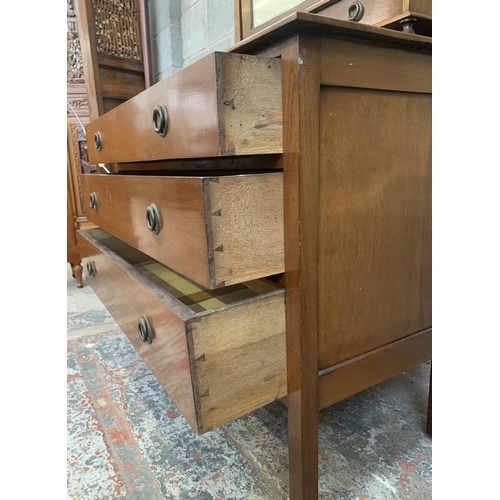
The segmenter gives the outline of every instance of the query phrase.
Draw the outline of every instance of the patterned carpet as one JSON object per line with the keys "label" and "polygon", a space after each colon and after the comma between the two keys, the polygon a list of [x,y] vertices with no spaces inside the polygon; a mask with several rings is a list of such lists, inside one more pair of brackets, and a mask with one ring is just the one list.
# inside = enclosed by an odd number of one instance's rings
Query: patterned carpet
{"label": "patterned carpet", "polygon": [[[68,498],[76,500],[111,499],[236,499],[261,500],[287,498],[288,464],[286,408],[278,401],[202,436],[196,436],[122,332],[115,330],[68,340]],[[431,439],[424,433],[426,413],[428,379],[430,364],[426,363],[324,410],[320,417],[320,499],[338,500],[431,499]]]}

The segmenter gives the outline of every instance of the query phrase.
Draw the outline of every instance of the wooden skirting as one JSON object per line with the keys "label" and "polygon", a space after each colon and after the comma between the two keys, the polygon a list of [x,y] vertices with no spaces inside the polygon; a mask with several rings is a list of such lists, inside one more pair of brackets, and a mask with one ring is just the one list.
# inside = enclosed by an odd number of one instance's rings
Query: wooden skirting
{"label": "wooden skirting", "polygon": [[320,372],[318,383],[318,395],[320,403],[320,409],[331,405],[406,370],[431,359],[432,355],[432,329],[429,328],[349,361]]}

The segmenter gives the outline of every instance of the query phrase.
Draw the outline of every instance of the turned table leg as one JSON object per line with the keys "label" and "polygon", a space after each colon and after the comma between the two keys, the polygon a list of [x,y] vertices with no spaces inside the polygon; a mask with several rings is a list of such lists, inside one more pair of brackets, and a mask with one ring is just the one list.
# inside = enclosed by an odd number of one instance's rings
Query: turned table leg
{"label": "turned table leg", "polygon": [[83,268],[81,264],[81,261],[74,263],[70,263],[73,275],[73,276],[76,280],[77,284],[77,288],[83,288],[83,283],[82,278],[83,272]]}

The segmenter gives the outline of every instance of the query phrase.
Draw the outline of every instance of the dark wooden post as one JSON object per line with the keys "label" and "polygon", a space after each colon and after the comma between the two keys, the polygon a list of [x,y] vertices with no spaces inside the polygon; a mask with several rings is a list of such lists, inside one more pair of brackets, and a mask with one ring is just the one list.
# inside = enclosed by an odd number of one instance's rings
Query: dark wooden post
{"label": "dark wooden post", "polygon": [[317,286],[318,202],[319,114],[320,71],[319,58],[319,38],[296,36],[284,43],[282,58],[283,84],[284,165],[285,268],[286,272],[286,322],[288,381],[289,455],[290,499],[295,500],[310,500],[318,497],[318,413],[319,409],[317,392],[318,370],[317,340],[318,316]]}

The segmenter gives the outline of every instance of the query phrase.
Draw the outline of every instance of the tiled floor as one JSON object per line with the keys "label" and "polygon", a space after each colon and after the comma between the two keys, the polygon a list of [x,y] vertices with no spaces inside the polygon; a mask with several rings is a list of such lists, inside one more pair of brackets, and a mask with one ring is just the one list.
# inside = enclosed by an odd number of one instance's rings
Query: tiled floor
{"label": "tiled floor", "polygon": [[[288,498],[287,411],[281,403],[275,402],[202,436],[196,436],[89,286],[78,290],[68,271],[68,498],[77,500],[112,499],[118,498],[144,500],[167,499],[234,499],[263,500]],[[425,433],[428,382],[430,365],[426,363],[322,411],[319,425],[320,499],[336,500],[431,499],[431,440]]]}

